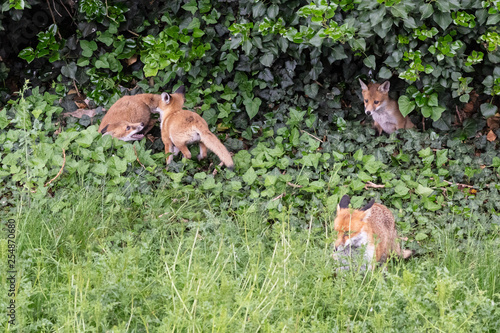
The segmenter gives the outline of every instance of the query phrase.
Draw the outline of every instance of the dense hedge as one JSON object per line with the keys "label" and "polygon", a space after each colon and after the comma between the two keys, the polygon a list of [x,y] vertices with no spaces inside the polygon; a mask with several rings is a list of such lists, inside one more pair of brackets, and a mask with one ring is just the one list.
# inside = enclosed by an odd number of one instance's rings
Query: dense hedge
{"label": "dense hedge", "polygon": [[[182,82],[188,87],[188,107],[199,106],[209,124],[242,132],[245,139],[253,137],[249,119],[265,120],[267,111],[273,111],[276,117],[292,107],[316,112],[331,121],[333,115],[341,117],[361,115],[358,77],[365,78],[371,69],[375,80],[391,79],[393,88],[399,95],[402,112],[418,119],[421,115],[432,120],[433,127],[448,131],[455,122],[471,116],[471,111],[456,119],[457,110],[470,100],[471,91],[475,92],[469,109],[481,111],[465,122],[463,136],[471,136],[484,126],[483,118],[494,116],[499,102],[492,98],[500,94],[500,58],[499,43],[500,1],[480,1],[368,0],[316,1],[310,4],[304,1],[244,1],[177,0],[164,2],[108,1],[84,0],[77,3],[52,3],[49,9],[46,1],[27,1],[12,0],[2,6],[0,37],[8,42],[1,49],[0,77],[26,78],[37,86],[44,83],[63,95],[76,86],[98,105],[108,105],[123,94],[121,86],[131,89],[138,86],[142,91],[155,92],[171,89]],[[20,65],[16,52],[32,65]],[[3,100],[8,99],[11,92],[4,85]],[[77,107],[69,103],[62,105],[71,112]]]}

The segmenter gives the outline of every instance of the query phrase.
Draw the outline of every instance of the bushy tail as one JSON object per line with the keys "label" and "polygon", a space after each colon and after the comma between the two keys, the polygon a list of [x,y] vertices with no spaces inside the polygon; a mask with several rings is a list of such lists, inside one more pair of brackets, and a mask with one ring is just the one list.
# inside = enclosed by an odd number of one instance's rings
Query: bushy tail
{"label": "bushy tail", "polygon": [[234,163],[231,156],[229,152],[226,148],[221,142],[214,134],[209,131],[205,131],[200,133],[201,142],[206,145],[206,147],[216,154],[223,163],[230,169],[234,169]]}
{"label": "bushy tail", "polygon": [[402,257],[405,259],[410,257],[413,253],[413,251],[409,250],[403,250],[402,253]]}
{"label": "bushy tail", "polygon": [[395,251],[397,255],[405,259],[410,257],[413,253],[413,251],[404,249],[401,249],[400,245],[396,242],[395,243],[393,247],[394,252]]}

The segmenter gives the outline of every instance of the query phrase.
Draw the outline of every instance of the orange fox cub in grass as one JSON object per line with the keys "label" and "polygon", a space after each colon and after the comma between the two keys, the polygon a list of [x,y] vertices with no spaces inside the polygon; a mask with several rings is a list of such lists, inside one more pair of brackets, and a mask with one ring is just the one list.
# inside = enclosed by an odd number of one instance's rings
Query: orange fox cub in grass
{"label": "orange fox cub in grass", "polygon": [[365,246],[364,253],[364,261],[368,264],[368,268],[374,268],[371,264],[375,261],[380,262],[385,262],[392,253],[404,258],[408,258],[413,252],[409,250],[402,250],[397,242],[397,232],[395,226],[395,221],[391,212],[386,206],[375,203],[372,199],[364,208],[357,210],[353,210],[349,209],[350,197],[344,194],[337,208],[337,215],[334,222],[334,229],[339,233],[335,244],[336,252],[350,253],[351,249],[355,249]]}
{"label": "orange fox cub in grass", "polygon": [[391,99],[388,94],[391,82],[387,81],[381,84],[375,83],[370,83],[367,85],[360,79],[359,81],[362,88],[362,92],[365,108],[365,113],[372,116],[374,121],[374,126],[377,130],[379,135],[381,135],[383,131],[390,134],[399,129],[404,129],[413,128],[414,125],[408,116],[404,118],[401,113],[397,101]]}
{"label": "orange fox cub in grass", "polygon": [[167,158],[166,163],[168,164],[173,160],[173,156],[181,152],[185,158],[190,159],[192,155],[186,145],[191,143],[199,142],[200,152],[198,160],[207,157],[207,147],[216,154],[219,158],[228,168],[232,169],[234,165],[233,161],[229,152],[214,134],[210,132],[207,123],[201,116],[194,112],[182,109],[184,102],[184,95],[185,91],[184,86],[180,86],[173,94],[162,93],[160,107],[156,110],[160,113],[161,125],[161,134],[162,140],[165,146],[165,153],[173,153]]}
{"label": "orange fox cub in grass", "polygon": [[161,101],[161,96],[153,94],[137,94],[139,95],[127,96],[122,97],[113,104],[102,120],[98,130],[102,135],[110,135],[124,141],[138,140],[142,139],[147,132],[153,127],[156,120],[151,118],[151,112],[158,108]]}

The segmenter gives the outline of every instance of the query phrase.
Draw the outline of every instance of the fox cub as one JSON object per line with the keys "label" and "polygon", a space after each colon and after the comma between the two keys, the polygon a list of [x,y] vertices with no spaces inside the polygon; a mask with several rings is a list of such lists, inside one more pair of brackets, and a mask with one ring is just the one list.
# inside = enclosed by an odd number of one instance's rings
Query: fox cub
{"label": "fox cub", "polygon": [[365,113],[368,115],[372,115],[374,122],[374,126],[377,130],[379,135],[381,135],[383,131],[390,134],[399,129],[406,129],[413,128],[414,125],[408,116],[404,118],[401,113],[397,101],[390,98],[388,94],[391,82],[387,81],[381,84],[375,83],[370,83],[367,85],[360,79],[359,81],[361,85],[365,108]]}
{"label": "fox cub", "polygon": [[[337,208],[337,215],[334,222],[334,227],[338,234],[335,246],[337,252],[346,253],[350,253],[352,249],[356,249],[365,246],[364,255],[364,261],[368,263],[368,268],[372,268],[371,263],[374,261],[385,262],[392,253],[404,258],[408,258],[413,252],[409,250],[402,250],[397,242],[397,232],[395,226],[395,221],[391,212],[386,206],[375,203],[372,199],[364,208],[357,210],[352,210],[348,207],[350,202],[350,197],[344,194]],[[348,246],[350,251],[345,251]],[[334,258],[338,257],[334,253]]]}
{"label": "fox cub", "polygon": [[232,169],[234,165],[233,161],[229,152],[214,134],[210,132],[207,123],[201,116],[194,112],[186,110],[183,110],[185,89],[183,85],[172,94],[162,93],[160,105],[157,110],[160,114],[162,140],[165,146],[165,153],[173,153],[165,160],[168,165],[173,159],[173,155],[177,155],[180,150],[185,158],[190,159],[192,155],[186,145],[191,143],[199,142],[200,152],[198,160],[207,157],[207,147],[216,154],[219,158],[228,168]]}
{"label": "fox cub", "polygon": [[147,132],[154,126],[156,120],[151,118],[151,112],[158,107],[161,101],[160,95],[148,94],[140,94],[131,96],[125,96],[116,101],[107,112],[102,120],[98,130],[102,135],[110,135],[124,141],[138,140],[142,139]]}

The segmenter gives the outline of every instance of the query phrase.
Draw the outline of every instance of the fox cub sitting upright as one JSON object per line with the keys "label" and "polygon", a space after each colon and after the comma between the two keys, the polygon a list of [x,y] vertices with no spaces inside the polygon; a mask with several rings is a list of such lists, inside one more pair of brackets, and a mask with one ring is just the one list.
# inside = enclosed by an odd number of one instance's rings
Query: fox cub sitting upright
{"label": "fox cub sitting upright", "polygon": [[165,153],[173,153],[165,160],[168,165],[173,159],[173,155],[177,155],[180,150],[185,158],[190,159],[192,155],[186,145],[191,143],[199,142],[200,152],[198,160],[207,157],[207,147],[216,154],[219,158],[228,168],[232,169],[234,165],[233,161],[229,152],[214,134],[210,132],[207,123],[201,116],[194,112],[186,110],[183,110],[185,89],[183,85],[172,94],[162,93],[160,106],[156,111],[160,113],[161,125],[161,134],[162,140],[165,146]]}
{"label": "fox cub sitting upright", "polygon": [[139,95],[127,96],[122,97],[115,102],[107,112],[102,120],[98,130],[102,135],[110,135],[124,141],[138,140],[142,139],[147,132],[153,127],[156,120],[151,118],[151,112],[157,108],[161,101],[161,96],[153,94],[137,94]]}
{"label": "fox cub sitting upright", "polygon": [[[408,258],[413,252],[409,250],[402,250],[397,242],[397,232],[395,226],[395,221],[391,212],[386,206],[375,203],[372,199],[364,208],[357,210],[353,210],[349,209],[350,197],[344,194],[337,208],[337,215],[334,222],[334,229],[339,233],[335,245],[336,251],[343,253],[351,253],[351,250],[365,246],[364,253],[364,261],[368,264],[368,268],[374,268],[371,264],[375,261],[384,263],[392,253],[404,258]],[[345,250],[349,247],[349,251]]]}
{"label": "fox cub sitting upright", "polygon": [[360,79],[359,81],[362,88],[362,92],[365,108],[365,113],[368,115],[372,115],[374,122],[374,126],[377,130],[379,135],[381,135],[383,131],[390,134],[399,129],[406,129],[413,128],[414,125],[408,116],[404,118],[401,113],[397,101],[390,98],[388,94],[391,82],[387,81],[381,84],[375,83],[370,83],[367,85]]}

